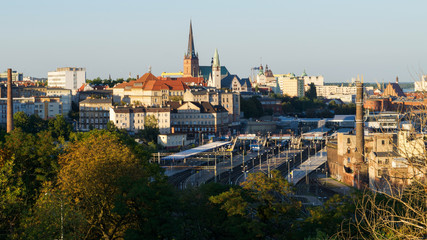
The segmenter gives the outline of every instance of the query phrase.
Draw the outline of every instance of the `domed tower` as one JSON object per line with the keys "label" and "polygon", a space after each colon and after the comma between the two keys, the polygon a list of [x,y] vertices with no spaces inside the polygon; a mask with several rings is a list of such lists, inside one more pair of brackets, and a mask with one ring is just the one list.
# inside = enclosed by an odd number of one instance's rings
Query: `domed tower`
{"label": "domed tower", "polygon": [[198,54],[196,54],[194,46],[193,34],[192,29],[192,23],[190,20],[190,28],[189,33],[188,48],[187,52],[184,57],[184,63],[183,76],[186,77],[198,77],[199,75],[199,63]]}

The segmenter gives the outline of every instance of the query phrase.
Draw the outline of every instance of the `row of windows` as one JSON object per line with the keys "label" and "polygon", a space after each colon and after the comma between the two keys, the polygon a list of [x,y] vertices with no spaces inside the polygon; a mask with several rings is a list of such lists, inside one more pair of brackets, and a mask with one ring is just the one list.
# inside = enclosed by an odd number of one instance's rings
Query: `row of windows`
{"label": "row of windows", "polygon": [[213,125],[214,123],[214,121],[196,121],[190,122],[192,121],[188,122],[188,121],[183,122],[185,121],[180,122],[182,121],[176,121],[178,122],[173,122],[173,124],[177,124],[178,125],[182,124],[189,125],[187,124],[200,125]]}
{"label": "row of windows", "polygon": [[177,114],[173,114],[172,113],[171,118],[179,119],[186,118],[214,118],[214,116],[212,115],[200,114],[196,115],[186,114],[183,116],[182,115],[184,114],[175,115]]}
{"label": "row of windows", "polygon": [[100,112],[98,116],[98,113],[88,112],[84,113],[86,112],[81,112],[80,115],[82,117],[86,116],[87,117],[99,117],[97,116],[102,117],[109,117],[109,113],[107,112],[101,113]]}
{"label": "row of windows", "polygon": [[194,131],[201,131],[213,132],[214,130],[214,128],[192,128],[191,127],[189,128],[176,128],[176,131],[186,132],[187,131],[193,131],[193,130],[194,129]]}

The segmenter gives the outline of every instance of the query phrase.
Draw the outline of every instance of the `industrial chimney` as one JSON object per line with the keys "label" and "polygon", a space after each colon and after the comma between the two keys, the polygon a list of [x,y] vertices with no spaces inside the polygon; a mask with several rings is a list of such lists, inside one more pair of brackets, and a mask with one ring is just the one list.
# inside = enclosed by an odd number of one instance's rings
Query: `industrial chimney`
{"label": "industrial chimney", "polygon": [[356,145],[355,158],[357,166],[358,176],[357,175],[358,186],[360,189],[362,179],[360,175],[361,173],[363,176],[364,168],[364,137],[363,114],[363,80],[357,79],[356,82],[356,120],[355,118],[356,124]]}
{"label": "industrial chimney", "polygon": [[12,69],[9,68],[7,71],[8,75],[7,84],[7,131],[8,133],[12,131],[13,129],[13,105],[12,86]]}

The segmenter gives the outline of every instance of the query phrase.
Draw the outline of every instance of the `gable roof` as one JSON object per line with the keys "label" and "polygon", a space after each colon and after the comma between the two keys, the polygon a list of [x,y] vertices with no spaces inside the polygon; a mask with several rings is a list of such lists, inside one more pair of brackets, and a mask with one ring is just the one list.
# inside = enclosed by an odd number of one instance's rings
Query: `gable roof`
{"label": "gable roof", "polygon": [[229,75],[227,76],[222,79],[221,80],[221,87],[232,89],[232,86],[231,86],[233,79],[237,78],[237,79],[239,82],[239,84],[241,80],[240,79],[237,75]]}

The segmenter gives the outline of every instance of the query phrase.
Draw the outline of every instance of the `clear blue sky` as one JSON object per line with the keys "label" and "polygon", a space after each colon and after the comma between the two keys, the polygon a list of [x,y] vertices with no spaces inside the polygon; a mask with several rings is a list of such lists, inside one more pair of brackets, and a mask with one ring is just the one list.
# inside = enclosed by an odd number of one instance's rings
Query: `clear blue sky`
{"label": "clear blue sky", "polygon": [[162,71],[172,72],[182,70],[183,56],[187,47],[189,22],[192,18],[196,50],[199,54],[200,65],[209,65],[214,52],[218,48],[221,64],[226,66],[231,73],[246,77],[250,75],[250,68],[261,64],[268,64],[274,73],[284,73],[293,72],[299,75],[305,68],[308,74],[324,76],[326,82],[346,81],[358,74],[363,74],[366,81],[394,81],[397,74],[403,82],[412,81],[427,69],[427,44],[426,17],[427,1],[408,1],[380,0],[374,1],[322,0],[268,1],[199,1],[131,1],[123,0],[25,1],[3,1],[1,15],[0,72],[12,67],[28,76],[47,77],[47,72],[63,66],[87,67],[87,78],[107,78],[110,73],[113,78],[127,77],[130,71],[133,76],[147,72],[150,64],[154,74],[159,75]]}

